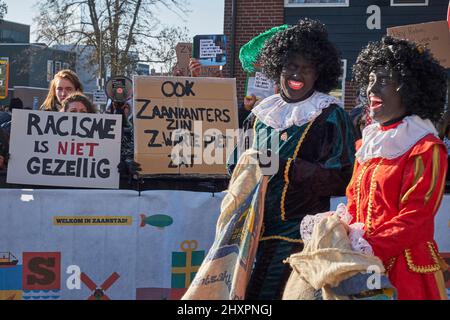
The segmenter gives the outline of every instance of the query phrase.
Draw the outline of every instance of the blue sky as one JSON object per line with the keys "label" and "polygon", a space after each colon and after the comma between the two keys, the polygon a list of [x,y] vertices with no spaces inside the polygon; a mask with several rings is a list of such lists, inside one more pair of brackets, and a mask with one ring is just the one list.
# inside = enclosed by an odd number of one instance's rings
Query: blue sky
{"label": "blue sky", "polygon": [[[197,34],[223,34],[223,22],[224,0],[189,0],[191,13],[186,14],[185,19],[187,21],[183,21],[176,15],[167,10],[161,11],[161,21],[167,24],[182,26],[186,26],[189,30],[189,33],[192,37]],[[35,26],[33,26],[32,19],[37,13],[36,9],[32,7],[40,0],[4,0],[8,6],[8,12],[5,18],[5,20],[31,25],[31,42],[35,42],[35,36],[33,33]]]}

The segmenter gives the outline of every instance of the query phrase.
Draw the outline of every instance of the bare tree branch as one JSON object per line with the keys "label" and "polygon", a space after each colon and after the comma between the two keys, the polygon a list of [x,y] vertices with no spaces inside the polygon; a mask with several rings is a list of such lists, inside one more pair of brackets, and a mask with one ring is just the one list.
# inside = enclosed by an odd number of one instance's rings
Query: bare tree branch
{"label": "bare tree branch", "polygon": [[0,1],[0,22],[7,13],[7,7],[6,3],[5,3],[1,0]]}
{"label": "bare tree branch", "polygon": [[[37,39],[48,44],[73,44],[83,46],[90,46],[94,47],[91,63],[98,64],[103,72],[107,63],[113,75],[132,73],[138,62],[146,61],[152,63],[159,62],[166,63],[170,67],[174,60],[176,43],[187,40],[187,30],[164,25],[158,18],[160,10],[167,9],[174,13],[183,20],[186,15],[188,4],[187,0],[41,0],[38,5],[39,16],[35,20],[38,26]],[[0,0],[0,9],[2,0]]]}

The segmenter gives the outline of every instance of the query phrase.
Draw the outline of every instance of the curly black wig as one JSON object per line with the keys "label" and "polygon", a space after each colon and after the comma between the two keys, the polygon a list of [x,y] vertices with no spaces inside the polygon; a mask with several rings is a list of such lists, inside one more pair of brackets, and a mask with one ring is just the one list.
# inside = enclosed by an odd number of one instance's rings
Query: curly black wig
{"label": "curly black wig", "polygon": [[410,41],[393,38],[389,36],[384,36],[381,41],[371,42],[361,51],[353,68],[353,76],[354,80],[361,89],[361,93],[366,98],[366,92],[369,80],[369,74],[377,67],[381,66],[397,73],[399,77],[399,84],[402,84],[400,91],[402,102],[407,109],[408,114],[414,114],[424,119],[429,119],[435,122],[441,118],[444,108],[446,97],[447,84],[446,83],[447,76],[444,69],[432,56],[429,50]]}
{"label": "curly black wig", "polygon": [[283,31],[279,32],[266,42],[261,54],[261,62],[265,74],[279,85],[282,68],[289,59],[298,54],[314,65],[318,75],[318,78],[315,83],[314,89],[321,92],[327,93],[331,90],[337,87],[339,77],[341,72],[339,51],[328,39],[328,34],[323,23],[316,20],[306,18],[301,20],[295,25]]}

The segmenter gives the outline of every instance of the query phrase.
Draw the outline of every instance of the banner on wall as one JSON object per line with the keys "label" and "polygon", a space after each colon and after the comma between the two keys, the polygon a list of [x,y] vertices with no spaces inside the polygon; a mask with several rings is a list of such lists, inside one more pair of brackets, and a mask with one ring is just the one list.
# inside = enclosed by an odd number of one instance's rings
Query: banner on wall
{"label": "banner on wall", "polygon": [[[139,193],[131,190],[82,190],[44,189],[36,190],[0,189],[0,280],[0,299],[19,300],[88,300],[155,300],[180,299],[189,287],[214,241],[215,229],[224,193],[215,194],[199,192],[153,190]],[[444,260],[450,261],[449,217],[450,207],[450,195],[445,195],[435,221],[435,237]],[[334,198],[331,204],[333,210],[339,202],[345,202],[345,198]],[[450,275],[450,270],[446,270],[446,280]]]}
{"label": "banner on wall", "polygon": [[23,184],[99,188],[119,188],[119,173],[117,168],[120,161],[121,133],[121,115],[51,112],[15,109],[12,114],[12,123],[10,141],[10,152],[12,161],[8,162],[7,182]]}

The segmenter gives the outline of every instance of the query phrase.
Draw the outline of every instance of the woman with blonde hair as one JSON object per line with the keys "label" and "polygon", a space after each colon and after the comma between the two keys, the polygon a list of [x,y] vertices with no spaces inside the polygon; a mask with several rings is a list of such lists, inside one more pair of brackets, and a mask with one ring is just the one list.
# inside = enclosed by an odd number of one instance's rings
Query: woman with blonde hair
{"label": "woman with blonde hair", "polygon": [[58,72],[54,77],[50,84],[49,88],[49,92],[44,102],[40,108],[40,110],[51,111],[59,111],[62,107],[62,103],[64,99],[68,97],[71,93],[76,91],[83,92],[83,87],[77,75],[73,70],[65,69]]}

